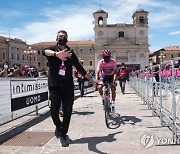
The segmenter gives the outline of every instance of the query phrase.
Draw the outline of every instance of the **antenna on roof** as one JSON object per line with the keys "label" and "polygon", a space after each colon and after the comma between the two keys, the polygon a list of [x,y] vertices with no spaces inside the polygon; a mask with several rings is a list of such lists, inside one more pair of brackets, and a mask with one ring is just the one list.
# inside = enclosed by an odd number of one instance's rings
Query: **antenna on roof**
{"label": "antenna on roof", "polygon": [[101,6],[103,5],[98,5],[100,6],[100,10],[101,10]]}

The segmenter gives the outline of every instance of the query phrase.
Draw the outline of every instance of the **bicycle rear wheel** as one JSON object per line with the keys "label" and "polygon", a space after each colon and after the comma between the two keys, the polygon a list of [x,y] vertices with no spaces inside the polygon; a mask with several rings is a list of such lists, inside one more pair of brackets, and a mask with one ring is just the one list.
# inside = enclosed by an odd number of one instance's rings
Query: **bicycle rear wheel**
{"label": "bicycle rear wheel", "polygon": [[105,100],[105,103],[104,101],[105,109],[104,107],[105,111],[105,122],[107,127],[109,128],[110,118],[110,101],[109,100]]}

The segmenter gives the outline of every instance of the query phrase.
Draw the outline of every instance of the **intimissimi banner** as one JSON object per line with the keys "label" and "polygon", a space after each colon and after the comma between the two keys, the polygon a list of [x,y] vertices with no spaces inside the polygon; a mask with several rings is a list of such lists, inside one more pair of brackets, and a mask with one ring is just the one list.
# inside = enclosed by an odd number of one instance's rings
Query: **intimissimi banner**
{"label": "intimissimi banner", "polygon": [[42,102],[48,100],[48,89],[47,80],[12,80],[11,83],[11,111],[19,110],[20,109],[34,105]]}

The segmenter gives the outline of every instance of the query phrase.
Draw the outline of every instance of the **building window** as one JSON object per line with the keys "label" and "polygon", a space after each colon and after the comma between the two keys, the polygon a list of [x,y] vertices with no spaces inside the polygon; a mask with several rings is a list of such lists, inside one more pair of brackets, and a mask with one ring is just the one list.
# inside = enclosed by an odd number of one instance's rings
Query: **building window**
{"label": "building window", "polygon": [[124,38],[124,33],[125,32],[121,31],[119,33],[119,38]]}
{"label": "building window", "polygon": [[144,17],[142,16],[140,16],[139,20],[140,24],[144,24]]}
{"label": "building window", "polygon": [[178,57],[180,57],[180,53],[178,53]]}
{"label": "building window", "polygon": [[22,60],[24,60],[24,55],[22,55]]}
{"label": "building window", "polygon": [[40,50],[38,50],[38,55],[40,55]]}
{"label": "building window", "polygon": [[39,62],[38,62],[38,66],[39,68],[41,63]]}
{"label": "building window", "polygon": [[5,53],[3,51],[3,59],[5,59]]}
{"label": "building window", "polygon": [[174,57],[172,53],[171,56],[172,59]]}
{"label": "building window", "polygon": [[15,58],[13,56],[13,52],[11,55],[11,59]]}
{"label": "building window", "polygon": [[80,48],[80,52],[82,55],[83,51],[83,48]]}
{"label": "building window", "polygon": [[90,48],[89,51],[89,53],[92,53],[92,48]]}
{"label": "building window", "polygon": [[34,62],[36,60],[35,56],[34,58]]}
{"label": "building window", "polygon": [[92,66],[93,65],[93,61],[91,59],[89,62],[90,66]]}

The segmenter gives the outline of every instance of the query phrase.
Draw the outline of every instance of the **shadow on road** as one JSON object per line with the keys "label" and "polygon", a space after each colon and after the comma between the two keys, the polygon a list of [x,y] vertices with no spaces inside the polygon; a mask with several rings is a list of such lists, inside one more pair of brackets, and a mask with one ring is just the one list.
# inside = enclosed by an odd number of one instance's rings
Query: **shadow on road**
{"label": "shadow on road", "polygon": [[134,92],[126,92],[123,94],[137,94]]}
{"label": "shadow on road", "polygon": [[116,129],[122,125],[123,123],[123,125],[128,124],[135,125],[137,123],[142,121],[142,120],[134,116],[120,116],[120,114],[113,114],[111,117],[111,121],[109,122],[108,127],[110,129]]}
{"label": "shadow on road", "polygon": [[95,112],[85,112],[73,111],[72,114],[85,115],[95,114],[93,113]]}
{"label": "shadow on road", "polygon": [[[90,95],[87,96],[87,94],[89,94],[95,92],[96,91],[87,91],[84,95],[83,97],[97,97],[98,96],[88,96]],[[80,94],[80,92],[78,92],[76,96],[75,95],[74,100],[81,98],[82,98]]]}
{"label": "shadow on road", "polygon": [[114,136],[120,133],[123,133],[121,132],[117,132],[115,133],[109,134],[106,136],[89,137],[82,138],[74,140],[70,140],[70,143],[73,144],[88,144],[88,149],[93,152],[100,154],[107,154],[107,152],[103,152],[99,150],[98,150],[96,146],[101,143],[106,142],[111,142],[116,141],[116,137],[115,139]]}

